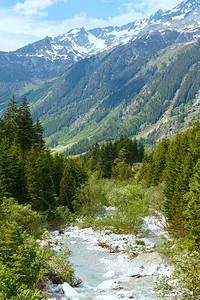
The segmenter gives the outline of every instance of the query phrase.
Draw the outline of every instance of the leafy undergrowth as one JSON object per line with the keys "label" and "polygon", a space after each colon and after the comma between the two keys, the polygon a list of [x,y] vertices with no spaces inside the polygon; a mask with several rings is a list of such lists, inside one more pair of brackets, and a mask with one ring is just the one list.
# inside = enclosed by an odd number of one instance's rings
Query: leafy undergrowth
{"label": "leafy undergrowth", "polygon": [[45,218],[43,215],[32,210],[30,205],[20,205],[12,198],[4,199],[0,207],[0,214],[1,218],[0,227],[0,300],[8,299],[27,300],[39,300],[44,298],[42,291],[47,280],[50,279],[56,278],[57,282],[72,281],[73,270],[68,259],[69,254],[67,250],[63,252],[57,253],[47,247],[42,248],[34,236],[38,238],[43,232],[45,228],[44,224],[46,223]]}
{"label": "leafy undergrowth", "polygon": [[145,196],[145,192],[141,185],[127,181],[121,182],[113,180],[101,179],[103,180],[98,180],[92,175],[88,182],[78,190],[74,201],[74,205],[78,211],[81,219],[79,226],[84,227],[92,227],[100,229],[111,228],[114,233],[131,233],[136,234],[142,226],[143,218],[149,214],[149,204]]}
{"label": "leafy undergrowth", "polygon": [[163,276],[157,279],[157,283],[155,289],[161,299],[166,299],[195,300],[200,299],[200,261],[199,252],[193,249],[191,249],[189,244],[184,239],[180,239],[172,242],[167,242],[159,249],[161,253],[166,254],[169,258],[169,262],[173,267],[173,271],[171,276]]}

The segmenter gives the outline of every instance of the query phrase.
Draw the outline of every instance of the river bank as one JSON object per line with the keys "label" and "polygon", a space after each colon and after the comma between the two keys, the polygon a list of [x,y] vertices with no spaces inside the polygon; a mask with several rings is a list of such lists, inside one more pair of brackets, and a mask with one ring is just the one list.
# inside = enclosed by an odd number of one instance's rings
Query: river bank
{"label": "river bank", "polygon": [[[141,231],[140,238],[129,234],[114,234],[111,230],[99,231],[94,231],[92,228],[80,229],[77,226],[64,228],[63,231],[55,231],[51,234],[50,241],[56,251],[60,251],[60,249],[66,245],[70,249],[71,253],[70,259],[73,264],[76,276],[81,278],[82,283],[73,289],[66,284],[62,285],[49,285],[50,299],[90,299],[110,300],[125,299],[146,299],[150,300],[157,299],[153,289],[156,279],[158,275],[169,275],[171,271],[164,257],[154,251],[157,243],[161,242],[166,234],[161,219],[153,217],[147,217],[144,221],[144,225]],[[108,246],[102,248],[102,244]]]}

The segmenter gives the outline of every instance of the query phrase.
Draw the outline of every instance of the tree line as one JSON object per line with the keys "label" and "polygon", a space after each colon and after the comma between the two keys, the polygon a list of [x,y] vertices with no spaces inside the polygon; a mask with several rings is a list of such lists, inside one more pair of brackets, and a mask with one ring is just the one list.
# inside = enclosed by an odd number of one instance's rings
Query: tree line
{"label": "tree line", "polygon": [[[61,190],[58,187],[62,170],[65,171],[64,159],[59,159],[58,156],[53,157],[46,146],[42,136],[43,130],[38,119],[34,124],[31,116],[29,106],[26,98],[23,98],[21,104],[18,104],[13,97],[8,104],[7,108],[3,116],[0,120],[0,234],[0,299],[30,300],[40,300],[45,298],[41,291],[48,279],[55,283],[60,283],[65,281],[72,282],[72,278],[73,270],[68,259],[69,252],[67,250],[59,254],[47,248],[42,248],[35,239],[41,238],[44,232],[49,226],[49,222],[57,217],[61,222],[70,218],[69,210],[59,205],[59,200],[58,196]],[[64,168],[58,167],[60,163]]]}
{"label": "tree line", "polygon": [[163,211],[166,215],[169,226],[169,230],[174,237],[179,238],[181,237],[188,238],[188,242],[192,244],[192,247],[200,250],[200,185],[200,124],[198,119],[194,124],[192,129],[178,134],[176,136],[172,141],[165,137],[159,144],[153,154],[146,154],[139,175],[138,180],[142,180],[147,187],[158,185],[160,182],[164,182],[165,186],[164,192],[165,198]]}
{"label": "tree line", "polygon": [[[183,238],[188,250],[186,255],[193,255],[195,250],[199,254],[200,246],[200,125],[198,119],[191,129],[179,134],[172,140],[165,138],[161,141],[153,153],[145,153],[143,145],[138,145],[137,140],[122,136],[119,140],[107,142],[101,145],[97,143],[81,157],[68,157],[50,152],[43,138],[43,129],[39,120],[34,123],[31,116],[29,105],[25,97],[19,105],[13,96],[0,120],[0,224],[0,272],[1,284],[0,299],[42,299],[41,284],[48,277],[62,280],[61,269],[65,280],[70,281],[72,272],[70,265],[60,260],[61,264],[66,266],[66,271],[56,264],[54,254],[47,252],[42,252],[30,235],[38,235],[38,227],[42,228],[46,222],[56,226],[62,223],[71,222],[72,218],[78,214],[88,219],[89,225],[94,224],[96,216],[101,213],[104,206],[115,206],[117,215],[107,215],[105,220],[96,220],[107,226],[112,223],[113,230],[137,233],[142,223],[142,219],[151,208],[160,210],[167,217],[169,233],[177,240]],[[186,287],[198,294],[198,285],[195,280],[194,285]],[[193,276],[198,277],[198,267]],[[53,269],[59,270],[56,275]]]}
{"label": "tree line", "polygon": [[31,116],[29,105],[26,98],[23,98],[21,104],[18,104],[13,97],[9,102],[3,116],[0,120],[0,149],[1,153],[0,160],[0,197],[12,197],[17,200],[19,204],[30,204],[32,208],[38,211],[50,211],[61,205],[67,206],[73,212],[72,202],[76,189],[87,181],[89,175],[93,172],[98,172],[100,178],[128,178],[132,176],[132,164],[135,162],[141,162],[144,154],[144,148],[142,145],[138,148],[137,141],[123,136],[118,140],[114,142],[110,142],[100,145],[98,143],[93,147],[81,158],[72,158],[57,154],[53,155],[45,144],[43,137],[43,129],[39,120],[34,123]]}

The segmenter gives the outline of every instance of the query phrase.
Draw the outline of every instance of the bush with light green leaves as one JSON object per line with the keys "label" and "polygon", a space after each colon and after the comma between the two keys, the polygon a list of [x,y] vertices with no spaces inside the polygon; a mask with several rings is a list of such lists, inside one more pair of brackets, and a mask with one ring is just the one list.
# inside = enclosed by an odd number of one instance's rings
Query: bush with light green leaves
{"label": "bush with light green leaves", "polygon": [[195,250],[191,250],[190,244],[187,244],[186,240],[177,240],[173,246],[168,245],[168,249],[164,251],[170,256],[170,263],[173,267],[173,271],[171,276],[162,276],[157,282],[155,289],[161,299],[165,299],[194,300],[200,299],[200,259],[199,252]]}
{"label": "bush with light green leaves", "polygon": [[143,222],[143,218],[148,214],[148,210],[149,206],[145,199],[143,190],[141,186],[133,183],[130,184],[122,185],[114,185],[111,191],[107,195],[110,206],[115,207],[115,213],[111,215],[107,216],[107,220],[111,224],[109,225],[114,226],[115,230],[127,233],[137,233],[141,226]]}

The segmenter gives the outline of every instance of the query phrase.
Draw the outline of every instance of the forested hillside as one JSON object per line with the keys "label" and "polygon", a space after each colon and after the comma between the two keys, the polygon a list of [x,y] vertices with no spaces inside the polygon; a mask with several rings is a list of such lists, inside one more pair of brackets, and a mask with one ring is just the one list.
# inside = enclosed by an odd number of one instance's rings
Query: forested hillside
{"label": "forested hillside", "polygon": [[79,154],[87,150],[97,142],[101,142],[118,139],[122,135],[132,137],[136,135],[143,136],[150,134],[144,142],[156,142],[161,138],[191,125],[191,122],[199,112],[199,103],[198,99],[199,87],[199,42],[172,45],[177,37],[177,33],[170,30],[162,33],[144,33],[140,38],[120,47],[79,62],[68,70],[61,78],[29,94],[29,97],[34,118],[40,117],[45,129],[44,134],[50,147],[60,146],[62,150],[67,148],[67,154]]}
{"label": "forested hillside", "polygon": [[173,300],[180,296],[180,299],[198,299],[200,295],[199,283],[200,277],[199,273],[200,267],[199,253],[200,251],[200,186],[200,124],[198,119],[193,125],[192,129],[176,135],[175,139],[171,140],[164,138],[155,150],[153,154],[146,154],[138,176],[138,181],[142,181],[145,186],[150,188],[157,187],[163,182],[164,186],[163,194],[164,196],[161,207],[162,212],[165,214],[168,225],[168,230],[174,241],[168,245],[167,254],[171,256],[171,261],[174,266],[174,272],[172,278],[164,278],[159,288],[163,298],[169,294],[170,290],[174,292]]}
{"label": "forested hillside", "polygon": [[[137,235],[143,223],[143,218],[151,213],[162,214],[167,218],[169,234],[173,238],[164,249],[164,253],[171,256],[176,267],[173,275],[176,280],[176,290],[180,297],[184,288],[184,294],[195,300],[199,298],[199,277],[200,217],[199,213],[200,155],[200,127],[198,119],[194,124],[192,129],[176,135],[175,140],[163,139],[152,154],[145,153],[143,145],[138,146],[137,141],[123,136],[118,140],[100,145],[97,143],[80,158],[68,158],[61,155],[51,153],[45,145],[42,134],[43,130],[39,120],[34,123],[31,116],[28,102],[25,97],[19,105],[13,97],[10,101],[4,114],[0,121],[0,214],[1,218],[0,227],[0,295],[1,299],[39,300],[44,298],[42,291],[48,278],[57,283],[65,281],[72,282],[73,271],[68,260],[68,252],[57,254],[49,249],[41,248],[35,239],[42,238],[45,228],[58,226],[62,224],[72,224],[77,217],[83,221],[78,226],[92,226],[96,228],[108,228],[116,233],[133,233]],[[162,283],[159,288],[164,293],[169,293],[170,278],[166,285]],[[115,214],[104,214],[106,207],[115,207]]]}
{"label": "forested hillside", "polygon": [[[101,146],[97,145],[82,158],[67,158],[58,154],[52,155],[46,146],[43,137],[43,129],[38,119],[34,123],[31,116],[29,105],[26,98],[22,99],[21,104],[16,103],[14,96],[10,101],[4,114],[0,121],[0,214],[1,218],[0,227],[0,299],[36,300],[44,299],[43,291],[48,278],[54,283],[61,283],[65,281],[73,283],[72,275],[73,271],[68,260],[68,251],[62,250],[59,254],[47,248],[42,248],[38,243],[38,238],[46,239],[43,235],[46,229],[64,224],[71,224],[80,210],[81,199],[85,189],[87,190],[90,185],[92,173],[96,172],[98,178],[92,188],[101,189],[101,181],[111,177],[117,180],[122,180],[133,177],[131,166],[134,162],[143,160],[144,150],[142,146],[138,147],[137,142],[122,136],[119,141]],[[89,217],[93,216],[103,209],[103,202],[100,202]],[[89,197],[89,202],[93,199]],[[85,205],[81,205],[83,209]]]}
{"label": "forested hillside", "polygon": [[175,140],[164,139],[161,141],[153,154],[146,155],[140,171],[139,180],[143,180],[146,186],[157,186],[160,182],[165,182],[165,187],[164,192],[165,196],[165,200],[163,209],[166,215],[168,221],[169,229],[173,236],[180,238],[181,237],[187,237],[193,247],[199,250],[200,248],[199,240],[200,236],[200,217],[199,210],[200,206],[199,197],[199,177],[200,155],[200,125],[198,120],[191,130],[176,135]]}
{"label": "forested hillside", "polygon": [[[120,162],[124,162],[123,168],[124,172],[120,176],[127,178],[132,177],[131,167],[127,172],[128,163],[143,159],[143,147],[138,148],[136,141],[121,137],[120,141],[106,145],[101,148],[97,145],[87,155],[82,161],[78,158],[67,158],[56,154],[52,155],[46,146],[43,137],[43,129],[38,119],[33,123],[28,102],[24,97],[19,105],[13,97],[10,101],[4,114],[0,121],[0,214],[1,218],[0,227],[0,299],[38,300],[45,298],[42,292],[48,279],[55,283],[61,283],[65,281],[72,283],[72,277],[73,271],[68,260],[68,252],[64,251],[58,254],[49,249],[41,248],[35,239],[40,238],[47,227],[71,223],[79,206],[78,190],[85,185],[94,169],[99,172],[99,178],[111,177],[111,170]],[[99,167],[95,164],[99,160]],[[119,177],[116,172],[115,176]]]}
{"label": "forested hillside", "polygon": [[68,207],[61,206],[59,196],[61,188],[66,197],[63,199],[68,199],[65,187],[65,175],[69,167],[76,168],[78,178],[76,183],[73,175],[73,180],[74,186],[84,182],[87,177],[85,172],[81,170],[79,163],[77,160],[68,161],[62,157],[52,156],[49,150],[45,146],[42,134],[43,130],[39,120],[33,123],[28,103],[25,97],[20,105],[15,101],[14,96],[9,103],[3,117],[0,120],[0,148],[1,152],[0,159],[0,237],[0,299],[38,300],[44,298],[43,290],[48,279],[54,282],[73,282],[72,278],[73,270],[68,259],[69,252],[63,249],[59,254],[48,248],[42,248],[38,242],[38,237],[40,240],[48,226],[54,226],[71,221],[71,214]]}
{"label": "forested hillside", "polygon": [[198,0],[184,0],[171,10],[165,12],[160,10],[147,18],[119,26],[112,26],[87,30],[83,28],[76,28],[54,38],[48,37],[14,51],[0,53],[1,68],[0,73],[0,116],[2,116],[13,93],[19,103],[24,96],[28,97],[34,122],[39,117],[44,129],[44,138],[49,147],[56,151],[65,152],[65,154],[79,154],[83,153],[96,144],[118,139],[122,136],[142,138],[142,143],[149,145],[155,144],[165,136],[173,135],[186,128],[190,128],[199,112],[199,68],[200,6]]}

